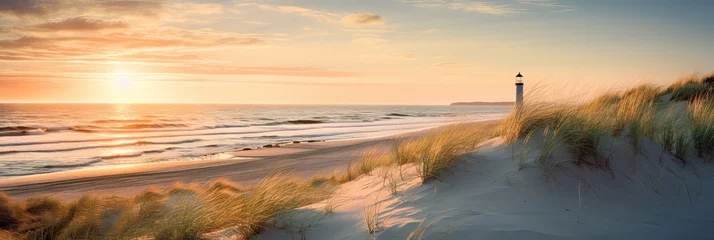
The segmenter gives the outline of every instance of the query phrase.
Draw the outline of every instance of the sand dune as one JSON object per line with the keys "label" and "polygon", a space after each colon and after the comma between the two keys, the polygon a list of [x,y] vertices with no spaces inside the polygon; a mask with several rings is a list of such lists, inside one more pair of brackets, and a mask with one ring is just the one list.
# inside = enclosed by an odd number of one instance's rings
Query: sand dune
{"label": "sand dune", "polygon": [[[393,194],[385,188],[384,170],[375,170],[371,176],[366,175],[355,181],[342,185],[332,199],[285,213],[277,217],[276,226],[261,233],[260,239],[330,239],[578,239],[708,239],[714,234],[711,217],[714,212],[714,172],[710,165],[692,164],[684,165],[652,142],[646,142],[640,154],[635,153],[626,137],[609,138],[604,150],[610,154],[611,170],[605,171],[575,166],[565,146],[561,146],[552,157],[562,163],[547,182],[536,161],[541,140],[537,135],[523,148],[522,142],[507,146],[500,138],[488,140],[480,150],[466,156],[464,161],[454,167],[438,181],[431,181],[422,185],[414,165],[404,168],[405,179],[401,181],[397,192]],[[376,225],[377,231],[370,235],[365,218],[375,207],[378,211]],[[522,158],[526,165],[519,171],[518,162]],[[335,208],[327,213],[326,208]]]}

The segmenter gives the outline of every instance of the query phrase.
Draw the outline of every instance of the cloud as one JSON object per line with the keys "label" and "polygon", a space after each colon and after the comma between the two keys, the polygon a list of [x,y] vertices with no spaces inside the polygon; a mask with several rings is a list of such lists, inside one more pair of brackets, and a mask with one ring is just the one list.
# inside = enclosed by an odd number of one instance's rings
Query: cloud
{"label": "cloud", "polygon": [[527,6],[534,6],[546,8],[551,8],[560,9],[557,11],[563,11],[563,9],[567,9],[572,10],[572,7],[564,5],[555,0],[512,0],[499,3],[488,1],[460,0],[396,0],[399,2],[404,3],[423,8],[444,8],[461,11],[470,12],[476,12],[484,14],[497,15],[504,15],[518,13],[528,12]]}
{"label": "cloud", "polygon": [[273,67],[259,66],[255,67],[222,65],[197,65],[199,64],[188,67],[182,66],[173,66],[156,70],[159,72],[178,74],[212,75],[261,75],[280,76],[303,77],[324,77],[335,78],[350,77],[357,76],[354,73],[345,71],[327,70],[327,69],[307,67]]}
{"label": "cloud", "polygon": [[178,3],[171,5],[174,10],[180,11],[185,14],[197,14],[201,15],[216,14],[222,13],[223,9],[222,5],[218,4],[208,3],[204,4],[187,2],[181,2],[183,3]]}
{"label": "cloud", "polygon": [[116,15],[129,15],[150,17],[154,17],[158,16],[160,11],[164,9],[164,2],[160,1],[119,0],[118,0],[114,1],[97,1],[89,3],[88,6],[90,6],[106,13]]}
{"label": "cloud", "polygon": [[13,16],[17,17],[34,16],[44,16],[47,12],[37,4],[37,1],[29,0],[0,0],[0,16]]}
{"label": "cloud", "polygon": [[[188,62],[179,63],[171,63],[158,65],[151,68],[144,69],[140,74],[151,75],[162,75],[166,74],[175,77],[183,78],[187,75],[229,76],[252,75],[275,76],[298,77],[341,78],[353,77],[358,75],[352,72],[311,67],[287,67],[265,66],[248,66],[213,64],[209,64],[202,62]],[[88,68],[86,63],[72,64],[61,66],[62,74],[52,74],[44,72],[26,71],[4,71],[0,72],[0,81],[14,79],[22,81],[26,80],[51,79],[76,79],[78,75],[84,76],[88,79],[106,77],[106,72],[98,71],[94,68]]]}
{"label": "cloud", "polygon": [[108,29],[117,29],[128,28],[129,26],[127,23],[119,21],[106,21],[81,17],[76,17],[54,22],[49,22],[32,26],[21,28],[19,28],[20,31],[41,32],[64,31],[96,31]]}
{"label": "cloud", "polygon": [[10,16],[20,18],[31,17],[41,19],[50,19],[60,17],[67,14],[72,15],[96,14],[110,16],[131,16],[158,17],[164,8],[164,1],[121,0],[102,1],[100,0],[0,0],[0,16]]}
{"label": "cloud", "polygon": [[265,41],[259,38],[245,36],[233,33],[218,32],[211,30],[188,30],[176,28],[156,28],[144,31],[70,36],[24,36],[16,39],[0,40],[0,60],[51,60],[74,59],[90,59],[101,58],[108,55],[121,55],[129,51],[164,50],[173,50],[194,51],[204,49],[227,47],[265,45]]}
{"label": "cloud", "polygon": [[142,52],[140,53],[126,54],[117,56],[113,56],[107,59],[108,60],[131,61],[140,61],[163,62],[181,62],[199,60],[205,60],[198,55],[192,54],[170,54],[150,53],[146,53]]}
{"label": "cloud", "polygon": [[257,7],[261,9],[286,13],[296,14],[315,19],[320,22],[335,24],[341,23],[345,26],[380,26],[385,24],[383,17],[379,15],[371,13],[359,13],[355,14],[343,13],[335,13],[327,11],[313,9],[296,6],[263,4],[253,3],[238,3],[237,7],[244,7],[248,6]]}
{"label": "cloud", "polygon": [[497,4],[481,2],[452,2],[445,5],[447,7],[454,10],[460,10],[470,12],[477,12],[487,14],[497,15],[501,15],[511,13],[521,12],[522,10],[514,8],[508,4]]}
{"label": "cloud", "polygon": [[540,7],[551,8],[555,8],[557,13],[558,12],[572,11],[576,9],[575,8],[571,6],[563,4],[555,0],[519,0],[519,3],[526,4],[528,4]]}
{"label": "cloud", "polygon": [[379,15],[371,13],[360,13],[358,14],[349,14],[342,17],[340,21],[343,25],[348,26],[380,26],[385,24],[384,19]]}
{"label": "cloud", "polygon": [[314,18],[318,21],[323,22],[333,23],[338,21],[341,15],[336,13],[331,13],[331,12],[312,9],[297,6],[283,5],[257,4],[259,3],[240,3],[236,5],[239,7],[256,7],[261,9],[286,13],[297,14],[302,16]]}

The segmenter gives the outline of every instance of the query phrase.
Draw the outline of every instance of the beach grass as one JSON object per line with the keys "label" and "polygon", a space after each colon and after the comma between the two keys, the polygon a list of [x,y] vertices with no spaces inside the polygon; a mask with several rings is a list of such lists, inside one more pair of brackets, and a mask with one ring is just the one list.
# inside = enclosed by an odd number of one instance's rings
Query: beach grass
{"label": "beach grass", "polygon": [[[652,141],[661,145],[663,149],[685,162],[693,149],[698,157],[710,162],[714,153],[714,106],[706,79],[712,77],[698,78],[695,74],[681,78],[664,90],[657,86],[646,84],[638,86],[619,92],[611,92],[603,94],[588,101],[571,100],[567,101],[551,101],[531,95],[527,102],[516,108],[500,122],[497,133],[508,143],[513,143],[520,139],[530,139],[535,134],[543,137],[540,147],[537,161],[547,179],[561,162],[551,157],[560,146],[568,149],[576,165],[585,165],[601,169],[609,169],[609,158],[600,150],[604,137],[613,137],[624,136],[629,139],[635,154],[642,151],[644,141]],[[685,110],[673,111],[672,107],[686,106]],[[672,94],[671,100],[660,96]],[[685,105],[673,104],[684,100]]]}
{"label": "beach grass", "polygon": [[202,235],[213,231],[230,228],[239,236],[250,236],[260,231],[275,214],[323,200],[329,197],[334,186],[327,184],[316,186],[288,175],[275,173],[266,177],[254,187],[247,189],[241,189],[234,183],[227,180],[216,180],[203,189],[199,186],[178,184],[165,191],[148,190],[132,197],[108,196],[84,196],[72,202],[63,202],[53,197],[32,198],[22,202],[14,203],[5,196],[0,194],[0,227],[4,233],[16,236],[20,239],[131,239],[145,237],[156,239],[202,239]]}
{"label": "beach grass", "polygon": [[711,156],[714,151],[714,101],[703,98],[697,98],[689,104],[688,112],[689,114],[691,130],[691,135],[694,147],[698,156],[711,161]]}
{"label": "beach grass", "polygon": [[[432,134],[416,138],[411,138],[401,141],[395,142],[392,148],[386,149],[368,149],[362,156],[358,162],[350,163],[345,173],[340,177],[338,182],[342,183],[354,180],[358,177],[365,174],[369,175],[372,171],[378,168],[394,166],[398,167],[407,164],[415,164],[418,171],[418,176],[425,182],[439,177],[439,174],[454,164],[462,155],[475,149],[478,143],[493,136],[493,132],[489,128],[481,127],[476,127],[466,124],[456,124],[447,126]],[[396,179],[391,179],[391,184],[395,185],[394,180]]]}

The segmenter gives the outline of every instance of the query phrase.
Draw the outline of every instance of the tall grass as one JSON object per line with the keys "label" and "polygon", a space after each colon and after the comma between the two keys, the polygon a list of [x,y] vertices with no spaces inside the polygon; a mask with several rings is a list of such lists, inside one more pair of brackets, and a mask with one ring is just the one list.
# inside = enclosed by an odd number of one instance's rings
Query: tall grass
{"label": "tall grass", "polygon": [[376,169],[382,167],[399,166],[407,164],[415,164],[417,168],[419,176],[423,182],[439,177],[439,174],[451,166],[461,156],[466,153],[475,149],[478,143],[492,136],[492,129],[481,125],[457,124],[444,127],[440,130],[422,137],[414,138],[409,138],[403,141],[395,142],[393,147],[389,149],[378,149],[374,148],[366,151],[358,162],[350,163],[345,173],[337,181],[341,183],[353,180],[362,175],[367,174]]}
{"label": "tall grass", "polygon": [[669,86],[667,88],[663,93],[670,93],[674,92],[687,85],[699,83],[698,74],[694,73],[693,74],[685,75],[676,80],[676,81]]}
{"label": "tall grass", "polygon": [[[660,88],[652,85],[642,85],[619,93],[607,93],[597,97],[591,101],[580,104],[563,102],[555,103],[533,98],[522,107],[515,109],[503,120],[498,129],[498,133],[509,143],[535,134],[543,137],[542,143],[537,161],[543,170],[547,180],[558,164],[562,162],[552,158],[553,153],[561,146],[565,146],[573,158],[573,163],[603,169],[609,169],[610,159],[599,151],[604,137],[608,135],[619,136],[625,132],[636,150],[642,150],[642,143],[645,138],[654,139],[658,137],[660,127],[657,113],[663,104],[657,100],[662,92]],[[670,131],[663,141],[668,141],[673,148],[675,143],[675,136]]]}
{"label": "tall grass", "polygon": [[713,72],[708,75],[707,75],[702,78],[702,82],[706,84],[714,84],[714,72]]}
{"label": "tall grass", "polygon": [[379,230],[379,220],[380,204],[378,203],[374,203],[372,204],[366,205],[364,209],[363,216],[364,219],[367,232],[372,236]]}
{"label": "tall grass", "polygon": [[691,83],[686,85],[685,85],[672,92],[670,99],[676,101],[691,101],[699,97],[706,97],[712,94],[712,88],[708,84],[700,83]]}
{"label": "tall grass", "polygon": [[148,190],[131,198],[110,196],[85,196],[73,202],[65,203],[53,198],[39,198],[29,199],[22,203],[13,203],[0,195],[0,228],[15,233],[22,239],[129,239],[147,237],[155,239],[201,239],[203,234],[220,229],[231,228],[240,236],[249,236],[258,232],[278,213],[323,200],[329,197],[334,186],[323,184],[319,186],[281,174],[271,174],[251,189],[239,189],[236,184],[222,179],[212,183],[205,189],[194,186],[178,185],[165,192]]}
{"label": "tall grass", "polygon": [[671,93],[670,100],[677,101],[692,101],[698,98],[705,97],[712,97],[712,94],[714,94],[714,86],[711,84],[714,83],[714,73],[703,77],[701,79],[695,74],[690,75],[682,77],[681,79],[669,86],[666,91],[663,92],[664,94]]}
{"label": "tall grass", "polygon": [[698,156],[711,161],[711,156],[714,151],[714,101],[702,98],[698,98],[689,104],[688,111],[691,127],[691,134],[694,147]]}
{"label": "tall grass", "polygon": [[[714,100],[712,92],[714,85],[707,83],[707,79],[714,79],[713,74],[700,79],[695,75],[686,76],[671,85],[664,91],[654,85],[643,85],[629,89],[620,93],[607,93],[583,104],[546,102],[537,98],[514,110],[503,120],[498,129],[498,134],[508,142],[513,142],[519,139],[530,139],[535,134],[543,137],[543,141],[537,161],[546,172],[550,171],[557,162],[551,159],[553,152],[560,146],[566,146],[572,155],[575,163],[584,163],[598,167],[606,168],[609,160],[600,155],[598,148],[604,136],[611,134],[615,136],[625,136],[629,139],[635,154],[644,150],[643,143],[645,139],[649,139],[661,145],[663,149],[685,162],[693,149],[697,157],[710,161],[714,155]],[[663,112],[666,106],[678,107],[682,105],[672,104],[659,96],[671,93],[672,100],[688,100],[687,117],[675,115],[675,111]]]}
{"label": "tall grass", "polygon": [[674,155],[679,159],[686,162],[686,160],[689,156],[691,151],[692,141],[687,132],[681,131],[683,132],[680,132],[675,135],[674,144]]}

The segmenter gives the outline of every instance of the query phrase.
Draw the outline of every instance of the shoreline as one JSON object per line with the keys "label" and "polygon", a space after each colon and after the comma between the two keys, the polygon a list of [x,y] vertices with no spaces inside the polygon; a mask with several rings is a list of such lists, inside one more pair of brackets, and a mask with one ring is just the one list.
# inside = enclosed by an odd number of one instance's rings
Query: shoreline
{"label": "shoreline", "polygon": [[[307,178],[317,175],[328,174],[345,168],[350,162],[358,159],[361,152],[371,147],[388,147],[392,141],[413,137],[419,137],[434,131],[447,125],[441,125],[435,127],[382,137],[293,144],[287,144],[280,147],[262,148],[247,151],[225,152],[232,157],[225,159],[197,160],[192,161],[149,163],[81,169],[61,172],[12,177],[0,180],[0,191],[15,199],[21,199],[46,195],[52,195],[64,199],[73,199],[87,193],[98,194],[132,195],[149,188],[166,189],[177,182],[188,184],[204,184],[219,178],[223,178],[238,182],[242,185],[249,186],[256,183],[270,172],[277,170],[287,170],[294,175],[301,178]],[[464,123],[482,125],[495,124],[498,120],[491,119]]]}

